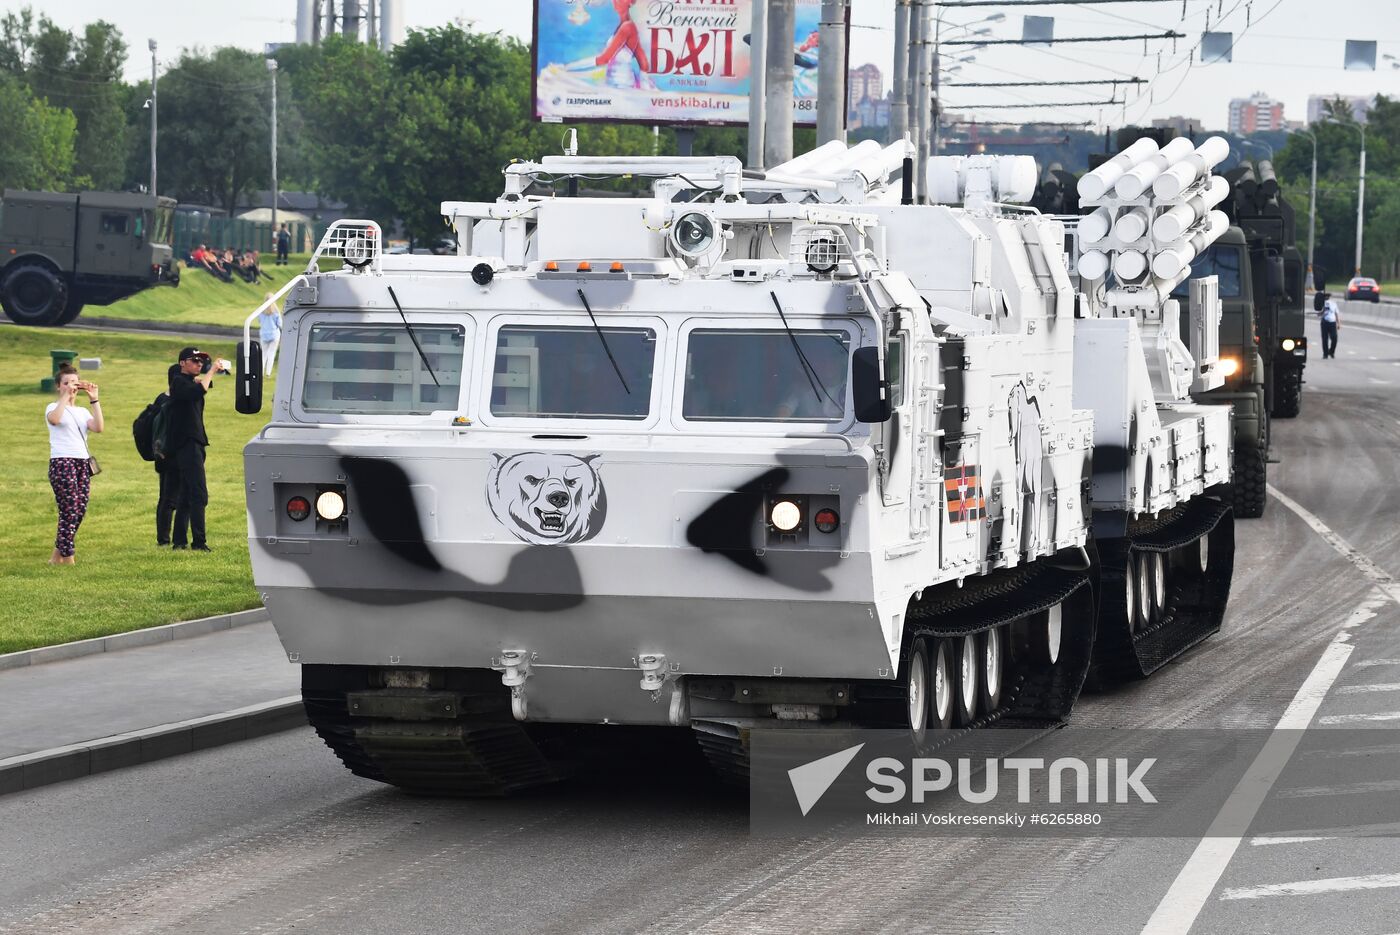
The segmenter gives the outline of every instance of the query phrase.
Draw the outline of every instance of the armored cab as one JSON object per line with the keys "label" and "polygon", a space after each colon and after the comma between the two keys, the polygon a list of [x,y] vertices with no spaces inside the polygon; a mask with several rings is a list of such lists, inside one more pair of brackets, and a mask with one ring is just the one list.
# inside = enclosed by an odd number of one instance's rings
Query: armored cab
{"label": "armored cab", "polygon": [[9,318],[17,324],[46,326],[65,325],[77,318],[85,305],[106,305],[156,284],[178,285],[179,273],[170,248],[175,200],[150,195],[108,192],[59,193],[6,190],[0,205],[0,304]]}
{"label": "armored cab", "polygon": [[[1065,720],[1086,678],[1139,677],[1219,627],[1232,569],[1227,410],[1191,405],[1180,382],[1198,369],[1140,307],[1112,310],[1074,290],[1061,222],[1001,203],[1027,198],[1036,175],[1020,160],[939,161],[929,183],[949,205],[912,205],[907,144],[829,144],[756,178],[733,159],[565,157],[512,164],[496,202],[443,204],[460,244],[455,257],[386,256],[373,221],[338,221],[302,276],[287,283],[281,369],[270,421],[244,449],[251,557],[256,582],[291,660],[302,665],[307,714],[324,740],[355,773],[425,793],[500,794],[558,778],[601,728],[666,727],[691,731],[722,776],[744,778],[751,731],[854,725],[907,727],[1051,726]],[[555,198],[546,181],[622,174],[655,177],[651,198]],[[260,349],[246,332],[237,377],[240,410],[261,408]],[[1203,322],[1213,311],[1209,289],[1193,307]],[[321,259],[339,256],[345,268],[321,273]]]}

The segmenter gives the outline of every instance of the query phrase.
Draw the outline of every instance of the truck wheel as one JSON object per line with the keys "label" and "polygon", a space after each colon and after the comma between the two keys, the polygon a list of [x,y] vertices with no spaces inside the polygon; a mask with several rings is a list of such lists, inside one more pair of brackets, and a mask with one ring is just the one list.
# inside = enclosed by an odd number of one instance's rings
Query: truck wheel
{"label": "truck wheel", "polygon": [[48,267],[39,263],[20,263],[8,270],[0,287],[0,302],[9,318],[18,325],[51,326],[57,324],[66,307],[68,299],[68,284]]}
{"label": "truck wheel", "polygon": [[977,637],[973,634],[969,634],[958,640],[958,677],[954,710],[956,724],[963,727],[970,726],[976,718],[978,709],[980,656]]}
{"label": "truck wheel", "polygon": [[1298,416],[1301,408],[1302,381],[1302,370],[1294,368],[1290,368],[1279,373],[1274,399],[1275,404],[1271,416],[1278,418],[1294,418]]}
{"label": "truck wheel", "polygon": [[69,324],[79,317],[84,307],[84,303],[80,301],[74,296],[70,295],[63,312],[56,323],[59,326],[64,326]]}
{"label": "truck wheel", "polygon": [[1236,457],[1232,487],[1234,515],[1239,518],[1258,518],[1263,515],[1266,502],[1267,464],[1265,451],[1261,448],[1251,449],[1236,449]]}

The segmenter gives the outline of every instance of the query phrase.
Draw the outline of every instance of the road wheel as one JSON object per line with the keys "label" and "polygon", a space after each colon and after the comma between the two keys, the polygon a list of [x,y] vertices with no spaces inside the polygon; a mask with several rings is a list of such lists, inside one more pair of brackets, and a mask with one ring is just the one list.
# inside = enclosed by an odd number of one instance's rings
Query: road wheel
{"label": "road wheel", "polygon": [[34,326],[49,326],[57,324],[67,304],[68,298],[68,287],[66,282],[47,266],[36,262],[21,262],[6,271],[0,290],[0,302],[9,318],[16,324]]}
{"label": "road wheel", "polygon": [[958,670],[957,689],[955,701],[955,720],[958,726],[968,726],[976,719],[979,693],[979,663],[978,640],[976,634],[969,634],[958,640]]}
{"label": "road wheel", "polygon": [[994,627],[981,634],[978,641],[981,667],[980,696],[981,709],[985,713],[990,713],[1000,707],[1004,680],[1006,643],[1002,628]]}
{"label": "road wheel", "polygon": [[1261,448],[1249,449],[1236,448],[1232,489],[1233,508],[1236,518],[1259,518],[1264,514],[1267,492],[1267,464],[1265,451]]}
{"label": "road wheel", "polygon": [[955,683],[952,660],[953,644],[947,640],[935,640],[930,643],[930,676],[929,681],[931,708],[931,728],[945,730],[952,727],[954,715],[954,687]]}
{"label": "road wheel", "polygon": [[1155,622],[1152,575],[1152,564],[1151,553],[1144,553],[1137,557],[1136,565],[1138,578],[1137,583],[1138,613],[1139,625],[1144,628]]}
{"label": "road wheel", "polygon": [[1151,599],[1154,618],[1159,619],[1165,614],[1167,603],[1167,585],[1168,565],[1165,554],[1158,552],[1153,552],[1145,555],[1151,589]]}
{"label": "road wheel", "polygon": [[1030,641],[1037,664],[1053,667],[1059,661],[1062,639],[1062,604],[1057,603],[1041,614],[1037,615],[1031,629]]}
{"label": "road wheel", "polygon": [[933,700],[930,696],[932,680],[929,655],[927,642],[921,638],[916,640],[908,661],[906,680],[907,721],[912,739],[917,743],[925,739],[929,725],[929,717]]}
{"label": "road wheel", "polygon": [[1208,570],[1209,566],[1210,549],[1209,544],[1209,532],[1202,535],[1198,542],[1198,556],[1200,573],[1204,574]]}
{"label": "road wheel", "polygon": [[1129,633],[1136,633],[1141,627],[1141,620],[1138,610],[1137,586],[1138,582],[1136,559],[1131,555],[1127,558],[1124,570],[1124,598],[1125,610]]}
{"label": "road wheel", "polygon": [[1270,415],[1276,418],[1296,418],[1300,412],[1303,381],[1301,369],[1291,367],[1277,372],[1277,384],[1274,396],[1274,407]]}
{"label": "road wheel", "polygon": [[84,303],[78,300],[75,296],[70,294],[63,312],[55,324],[59,326],[66,326],[79,317],[84,307]]}

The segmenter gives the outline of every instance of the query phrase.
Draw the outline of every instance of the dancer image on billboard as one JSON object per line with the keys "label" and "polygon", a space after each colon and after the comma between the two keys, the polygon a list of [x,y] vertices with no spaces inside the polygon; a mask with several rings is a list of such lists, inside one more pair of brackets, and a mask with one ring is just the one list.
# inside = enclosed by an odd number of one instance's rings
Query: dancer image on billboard
{"label": "dancer image on billboard", "polygon": [[618,26],[599,55],[593,58],[582,58],[565,66],[565,70],[572,72],[587,72],[599,67],[606,67],[606,84],[611,87],[656,90],[656,86],[650,74],[650,66],[645,52],[639,40],[638,29],[631,17],[631,10],[637,0],[612,0],[612,5],[619,18]]}

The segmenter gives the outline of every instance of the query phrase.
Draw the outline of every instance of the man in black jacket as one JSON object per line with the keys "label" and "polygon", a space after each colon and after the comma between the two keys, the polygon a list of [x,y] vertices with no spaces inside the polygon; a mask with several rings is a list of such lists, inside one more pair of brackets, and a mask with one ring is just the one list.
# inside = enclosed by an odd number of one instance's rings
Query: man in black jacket
{"label": "man in black jacket", "polygon": [[[159,481],[158,501],[156,510],[157,544],[161,546],[170,546],[172,541],[171,528],[177,505],[180,488],[180,474],[172,452],[168,457],[157,456],[154,465]],[[179,363],[169,366],[167,394],[160,398],[169,401],[169,387],[182,370]],[[175,541],[186,542],[188,533],[178,526]]]}
{"label": "man in black jacket", "polygon": [[[193,347],[185,347],[179,354],[179,372],[171,376],[169,411],[167,431],[167,450],[171,453],[180,476],[180,489],[175,514],[172,544],[174,549],[191,548],[196,551],[211,551],[206,541],[205,512],[208,496],[204,465],[208,441],[203,421],[205,395],[212,385],[211,356]],[[191,541],[187,544],[184,540],[187,525]]]}

